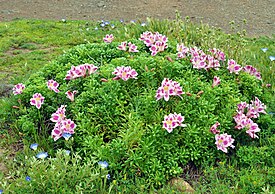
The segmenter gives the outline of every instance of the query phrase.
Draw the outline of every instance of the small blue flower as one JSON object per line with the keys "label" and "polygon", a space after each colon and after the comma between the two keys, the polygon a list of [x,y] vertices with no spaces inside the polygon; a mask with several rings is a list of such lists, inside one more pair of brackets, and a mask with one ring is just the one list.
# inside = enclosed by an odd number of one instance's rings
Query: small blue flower
{"label": "small blue flower", "polygon": [[3,190],[0,190],[0,194],[4,193],[3,192]]}
{"label": "small blue flower", "polygon": [[95,27],[94,30],[98,30],[98,27]]}
{"label": "small blue flower", "polygon": [[71,151],[69,150],[65,150],[65,154],[68,155],[69,155]]}
{"label": "small blue flower", "polygon": [[119,22],[124,23],[124,20],[122,19],[119,20],[121,21]]}
{"label": "small blue flower", "polygon": [[109,25],[111,23],[109,21],[105,21],[104,23],[105,25]]}
{"label": "small blue flower", "polygon": [[109,181],[111,178],[110,174],[107,174],[106,177]]}
{"label": "small blue flower", "polygon": [[46,152],[41,152],[37,154],[36,157],[40,159],[45,159],[48,155],[48,153]]}
{"label": "small blue flower", "polygon": [[63,133],[62,136],[66,141],[72,136],[70,133]]}
{"label": "small blue flower", "polygon": [[267,48],[261,48],[262,51],[265,52],[269,49]]}
{"label": "small blue flower", "polygon": [[101,27],[105,27],[105,24],[103,23],[100,24]]}
{"label": "small blue flower", "polygon": [[269,56],[269,58],[272,62],[273,61],[275,60],[275,56]]}
{"label": "small blue flower", "polygon": [[105,161],[99,161],[98,163],[101,167],[102,168],[107,168],[109,164]]}
{"label": "small blue flower", "polygon": [[134,20],[129,21],[134,24],[136,21]]}
{"label": "small blue flower", "polygon": [[31,178],[28,176],[26,176],[25,180],[27,181],[31,181]]}
{"label": "small blue flower", "polygon": [[141,24],[142,27],[146,26],[146,23],[144,22],[142,23]]}
{"label": "small blue flower", "polygon": [[34,143],[30,145],[30,148],[33,150],[37,150],[38,144],[36,143]]}
{"label": "small blue flower", "polygon": [[111,24],[111,28],[115,28],[115,25],[113,24]]}

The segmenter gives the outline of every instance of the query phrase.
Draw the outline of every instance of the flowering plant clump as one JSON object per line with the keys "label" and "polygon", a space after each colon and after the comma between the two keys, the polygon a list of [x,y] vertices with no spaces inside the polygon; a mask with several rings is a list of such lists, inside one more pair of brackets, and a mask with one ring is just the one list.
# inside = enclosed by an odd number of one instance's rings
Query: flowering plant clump
{"label": "flowering plant clump", "polygon": [[167,41],[168,43],[168,38],[164,35],[161,34],[157,32],[154,33],[147,31],[142,34],[141,34],[140,38],[149,49],[151,51],[151,55],[154,56],[159,52],[163,52],[168,46]]}
{"label": "flowering plant clump", "polygon": [[30,104],[36,106],[37,109],[40,109],[42,104],[44,103],[44,99],[46,99],[39,93],[35,93],[31,99],[30,100]]}
{"label": "flowering plant clump", "polygon": [[[131,43],[132,42],[128,42],[128,48],[129,46],[128,51],[131,52],[140,52],[137,50],[137,46],[136,45]],[[118,49],[123,51],[127,51],[127,42],[121,42],[121,44],[117,47]]]}
{"label": "flowering plant clump", "polygon": [[25,85],[21,83],[20,83],[16,85],[15,85],[12,90],[13,90],[13,94],[16,95],[21,94],[25,88]]}
{"label": "flowering plant clump", "polygon": [[228,147],[235,148],[234,144],[233,146],[234,139],[230,136],[232,135],[228,135],[227,133],[224,134],[220,134],[222,135],[216,134],[215,136],[216,142],[215,144],[217,145],[217,149],[222,151],[226,153],[229,151],[227,149]]}
{"label": "flowering plant clump", "polygon": [[66,80],[70,80],[75,79],[81,77],[86,77],[88,72],[88,75],[92,75],[90,74],[95,73],[98,68],[98,67],[92,64],[81,64],[83,65],[74,66],[73,65],[69,71],[68,71],[66,76],[65,79]]}
{"label": "flowering plant clump", "polygon": [[133,69],[129,66],[123,67],[125,66],[120,66],[122,67],[118,67],[111,73],[114,75],[115,75],[117,76],[113,78],[114,80],[121,79],[125,81],[126,81],[131,78],[136,79],[138,74],[135,70],[136,69]]}
{"label": "flowering plant clump", "polygon": [[57,93],[60,92],[57,88],[58,88],[59,85],[60,84],[53,80],[48,80],[47,85],[50,90],[52,90]]}
{"label": "flowering plant clump", "polygon": [[221,131],[217,130],[217,127],[221,125],[219,124],[221,123],[217,122],[212,126],[211,125],[210,132],[214,134],[219,134],[220,132]]}
{"label": "flowering plant clump", "polygon": [[164,128],[169,132],[167,133],[171,133],[173,130],[175,128],[179,126],[182,127],[186,127],[186,124],[182,124],[183,120],[184,122],[184,117],[179,114],[175,113],[173,114],[169,114],[169,115],[164,117],[163,125],[163,129]]}
{"label": "flowering plant clump", "polygon": [[155,97],[156,97],[157,100],[161,100],[159,99],[164,98],[165,101],[168,101],[170,96],[177,96],[181,97],[182,94],[184,94],[180,85],[178,82],[167,79],[169,78],[164,78],[161,85],[158,89]]}
{"label": "flowering plant clump", "polygon": [[114,38],[113,34],[107,34],[103,39],[104,42],[107,43],[111,43],[114,39]]}

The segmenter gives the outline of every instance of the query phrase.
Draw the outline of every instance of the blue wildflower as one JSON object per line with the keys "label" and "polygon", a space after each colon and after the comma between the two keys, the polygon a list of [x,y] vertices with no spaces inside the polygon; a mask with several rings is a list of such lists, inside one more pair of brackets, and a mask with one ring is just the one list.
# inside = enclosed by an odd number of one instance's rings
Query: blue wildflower
{"label": "blue wildflower", "polygon": [[4,193],[3,192],[3,190],[0,190],[0,194]]}
{"label": "blue wildflower", "polygon": [[37,150],[38,144],[36,143],[34,143],[30,145],[30,148],[33,150]]}
{"label": "blue wildflower", "polygon": [[48,155],[48,153],[46,152],[41,152],[37,154],[36,157],[40,159],[45,159]]}
{"label": "blue wildflower", "polygon": [[105,27],[105,24],[103,23],[100,24],[101,27]]}
{"label": "blue wildflower", "polygon": [[66,141],[72,136],[70,133],[63,133],[62,136]]}
{"label": "blue wildflower", "polygon": [[25,180],[27,181],[31,181],[31,178],[28,176],[26,176]]}
{"label": "blue wildflower", "polygon": [[101,167],[102,168],[107,168],[109,164],[105,161],[99,161],[98,163]]}
{"label": "blue wildflower", "polygon": [[275,60],[275,56],[269,56],[269,58],[272,62],[273,61]]}
{"label": "blue wildflower", "polygon": [[65,154],[68,155],[69,155],[71,151],[69,150],[65,150]]}
{"label": "blue wildflower", "polygon": [[111,24],[111,28],[115,28],[115,25],[113,24]]}
{"label": "blue wildflower", "polygon": [[109,21],[105,21],[104,23],[105,25],[109,25],[111,23]]}
{"label": "blue wildflower", "polygon": [[98,27],[95,27],[94,30],[98,30]]}
{"label": "blue wildflower", "polygon": [[110,174],[107,174],[106,177],[109,181],[111,178]]}
{"label": "blue wildflower", "polygon": [[261,48],[262,51],[265,52],[269,49],[267,48]]}
{"label": "blue wildflower", "polygon": [[134,24],[136,21],[134,20],[129,21]]}
{"label": "blue wildflower", "polygon": [[124,20],[122,19],[119,20],[121,21],[119,22],[124,23]]}

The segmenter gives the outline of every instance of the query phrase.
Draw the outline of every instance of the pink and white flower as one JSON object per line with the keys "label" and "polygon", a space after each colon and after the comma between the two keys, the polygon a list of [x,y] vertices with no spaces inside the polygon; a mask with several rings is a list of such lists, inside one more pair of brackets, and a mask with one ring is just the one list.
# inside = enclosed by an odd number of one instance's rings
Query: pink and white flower
{"label": "pink and white flower", "polygon": [[66,74],[65,80],[70,80],[75,79],[81,77],[85,77],[88,75],[86,74],[91,75],[93,73],[95,73],[98,68],[98,67],[92,64],[83,64],[76,66],[72,66],[70,70],[68,71],[67,72],[67,76]]}
{"label": "pink and white flower", "polygon": [[57,93],[60,92],[57,88],[58,88],[59,84],[59,83],[53,80],[48,80],[47,85],[50,90],[52,90]]}
{"label": "pink and white flower", "polygon": [[151,51],[151,55],[154,56],[159,52],[163,52],[168,46],[167,42],[168,40],[168,38],[164,35],[161,34],[157,32],[153,33],[147,31],[140,35],[140,40],[142,40],[147,47],[151,47],[148,49]]}
{"label": "pink and white flower", "polygon": [[63,133],[67,133],[74,134],[74,129],[76,128],[76,124],[70,119],[65,119],[61,121],[61,129]]}
{"label": "pink and white flower", "polygon": [[232,135],[228,135],[227,133],[223,134],[219,134],[221,135],[217,134],[215,136],[216,141],[215,143],[217,147],[217,149],[222,151],[226,153],[228,152],[227,148],[229,147],[234,148],[235,146],[233,145],[234,139],[230,136]]}
{"label": "pink and white flower", "polygon": [[228,66],[227,69],[231,72],[229,73],[233,73],[238,74],[242,69],[242,67],[236,63],[233,59],[230,59],[228,62]]}
{"label": "pink and white flower", "polygon": [[168,79],[169,78],[164,78],[161,85],[158,89],[155,97],[156,97],[157,100],[161,100],[159,99],[164,98],[165,101],[168,101],[170,96],[177,96],[181,97],[182,94],[184,94],[181,87],[179,83]]}
{"label": "pink and white flower", "polygon": [[65,93],[67,98],[69,98],[73,103],[74,99],[74,96],[78,91],[75,90],[72,92],[69,90]]}
{"label": "pink and white flower", "polygon": [[25,85],[21,83],[17,84],[13,87],[12,91],[13,89],[13,94],[16,95],[21,94],[25,88]]}
{"label": "pink and white flower", "polygon": [[127,42],[125,41],[126,42],[121,42],[121,44],[117,47],[119,50],[126,51],[127,49]]}
{"label": "pink and white flower", "polygon": [[177,55],[179,59],[184,58],[188,55],[189,49],[190,48],[186,47],[182,42],[181,44],[177,44],[177,53],[178,51]]}
{"label": "pink and white flower", "polygon": [[65,111],[66,113],[66,105],[61,105],[61,107],[59,107],[57,111],[51,115],[51,119],[49,119],[53,122],[60,122],[66,118]]}
{"label": "pink and white flower", "polygon": [[214,77],[212,87],[214,87],[220,84],[221,81],[219,77],[215,76]]}
{"label": "pink and white flower", "polygon": [[129,52],[140,52],[137,50],[137,46],[136,45],[131,43],[130,41],[128,44],[129,48]]}
{"label": "pink and white flower", "polygon": [[219,124],[221,123],[217,122],[212,126],[211,125],[210,132],[214,134],[219,134],[220,132],[221,131],[217,130],[217,127],[221,125]]}
{"label": "pink and white flower", "polygon": [[117,76],[112,79],[114,80],[121,79],[125,81],[126,81],[131,78],[136,79],[137,79],[137,77],[138,73],[133,69],[132,70],[130,66],[120,66],[122,67],[117,67],[114,72],[111,73],[114,75],[115,75]]}
{"label": "pink and white flower", "polygon": [[167,133],[171,133],[173,130],[175,128],[179,126],[182,127],[186,127],[186,124],[182,124],[183,120],[184,122],[184,118],[180,113],[178,114],[176,113],[172,114],[172,113],[167,116],[168,115],[165,115],[163,123],[163,128],[164,128],[169,132]]}
{"label": "pink and white flower", "polygon": [[114,39],[114,38],[113,34],[107,34],[103,39],[104,42],[107,43],[111,43]]}
{"label": "pink and white flower", "polygon": [[46,99],[39,93],[35,93],[31,99],[30,100],[30,104],[36,106],[37,109],[40,109],[42,104],[44,103],[44,99]]}
{"label": "pink and white flower", "polygon": [[225,54],[221,51],[218,49],[214,48],[209,50],[213,55],[214,58],[221,61],[225,61]]}
{"label": "pink and white flower", "polygon": [[258,79],[261,80],[261,77],[260,72],[257,71],[257,69],[250,65],[248,65],[244,67],[243,70],[244,71],[248,73],[253,76],[254,76]]}
{"label": "pink and white flower", "polygon": [[245,128],[247,129],[246,132],[251,138],[258,138],[258,136],[254,133],[259,132],[260,132],[260,129],[257,124],[250,119],[247,119]]}

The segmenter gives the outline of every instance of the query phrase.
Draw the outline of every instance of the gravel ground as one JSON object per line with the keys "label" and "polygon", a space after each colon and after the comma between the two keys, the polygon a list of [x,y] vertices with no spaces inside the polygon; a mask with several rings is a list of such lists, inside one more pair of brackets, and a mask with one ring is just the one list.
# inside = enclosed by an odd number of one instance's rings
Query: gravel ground
{"label": "gravel ground", "polygon": [[[211,26],[220,27],[230,34],[231,31],[229,21],[235,21],[236,25],[240,25],[240,29],[246,29],[249,36],[260,36],[264,35],[271,36],[275,33],[275,0],[0,0],[0,21],[8,21],[17,18],[26,18],[49,19],[59,20],[63,19],[72,20],[102,20],[124,19],[125,21],[138,20],[145,21],[146,17],[151,17],[161,19],[175,19],[175,10],[178,10],[182,17],[189,16],[193,22],[202,22],[207,23]],[[247,20],[247,24],[243,25],[243,19]]]}

